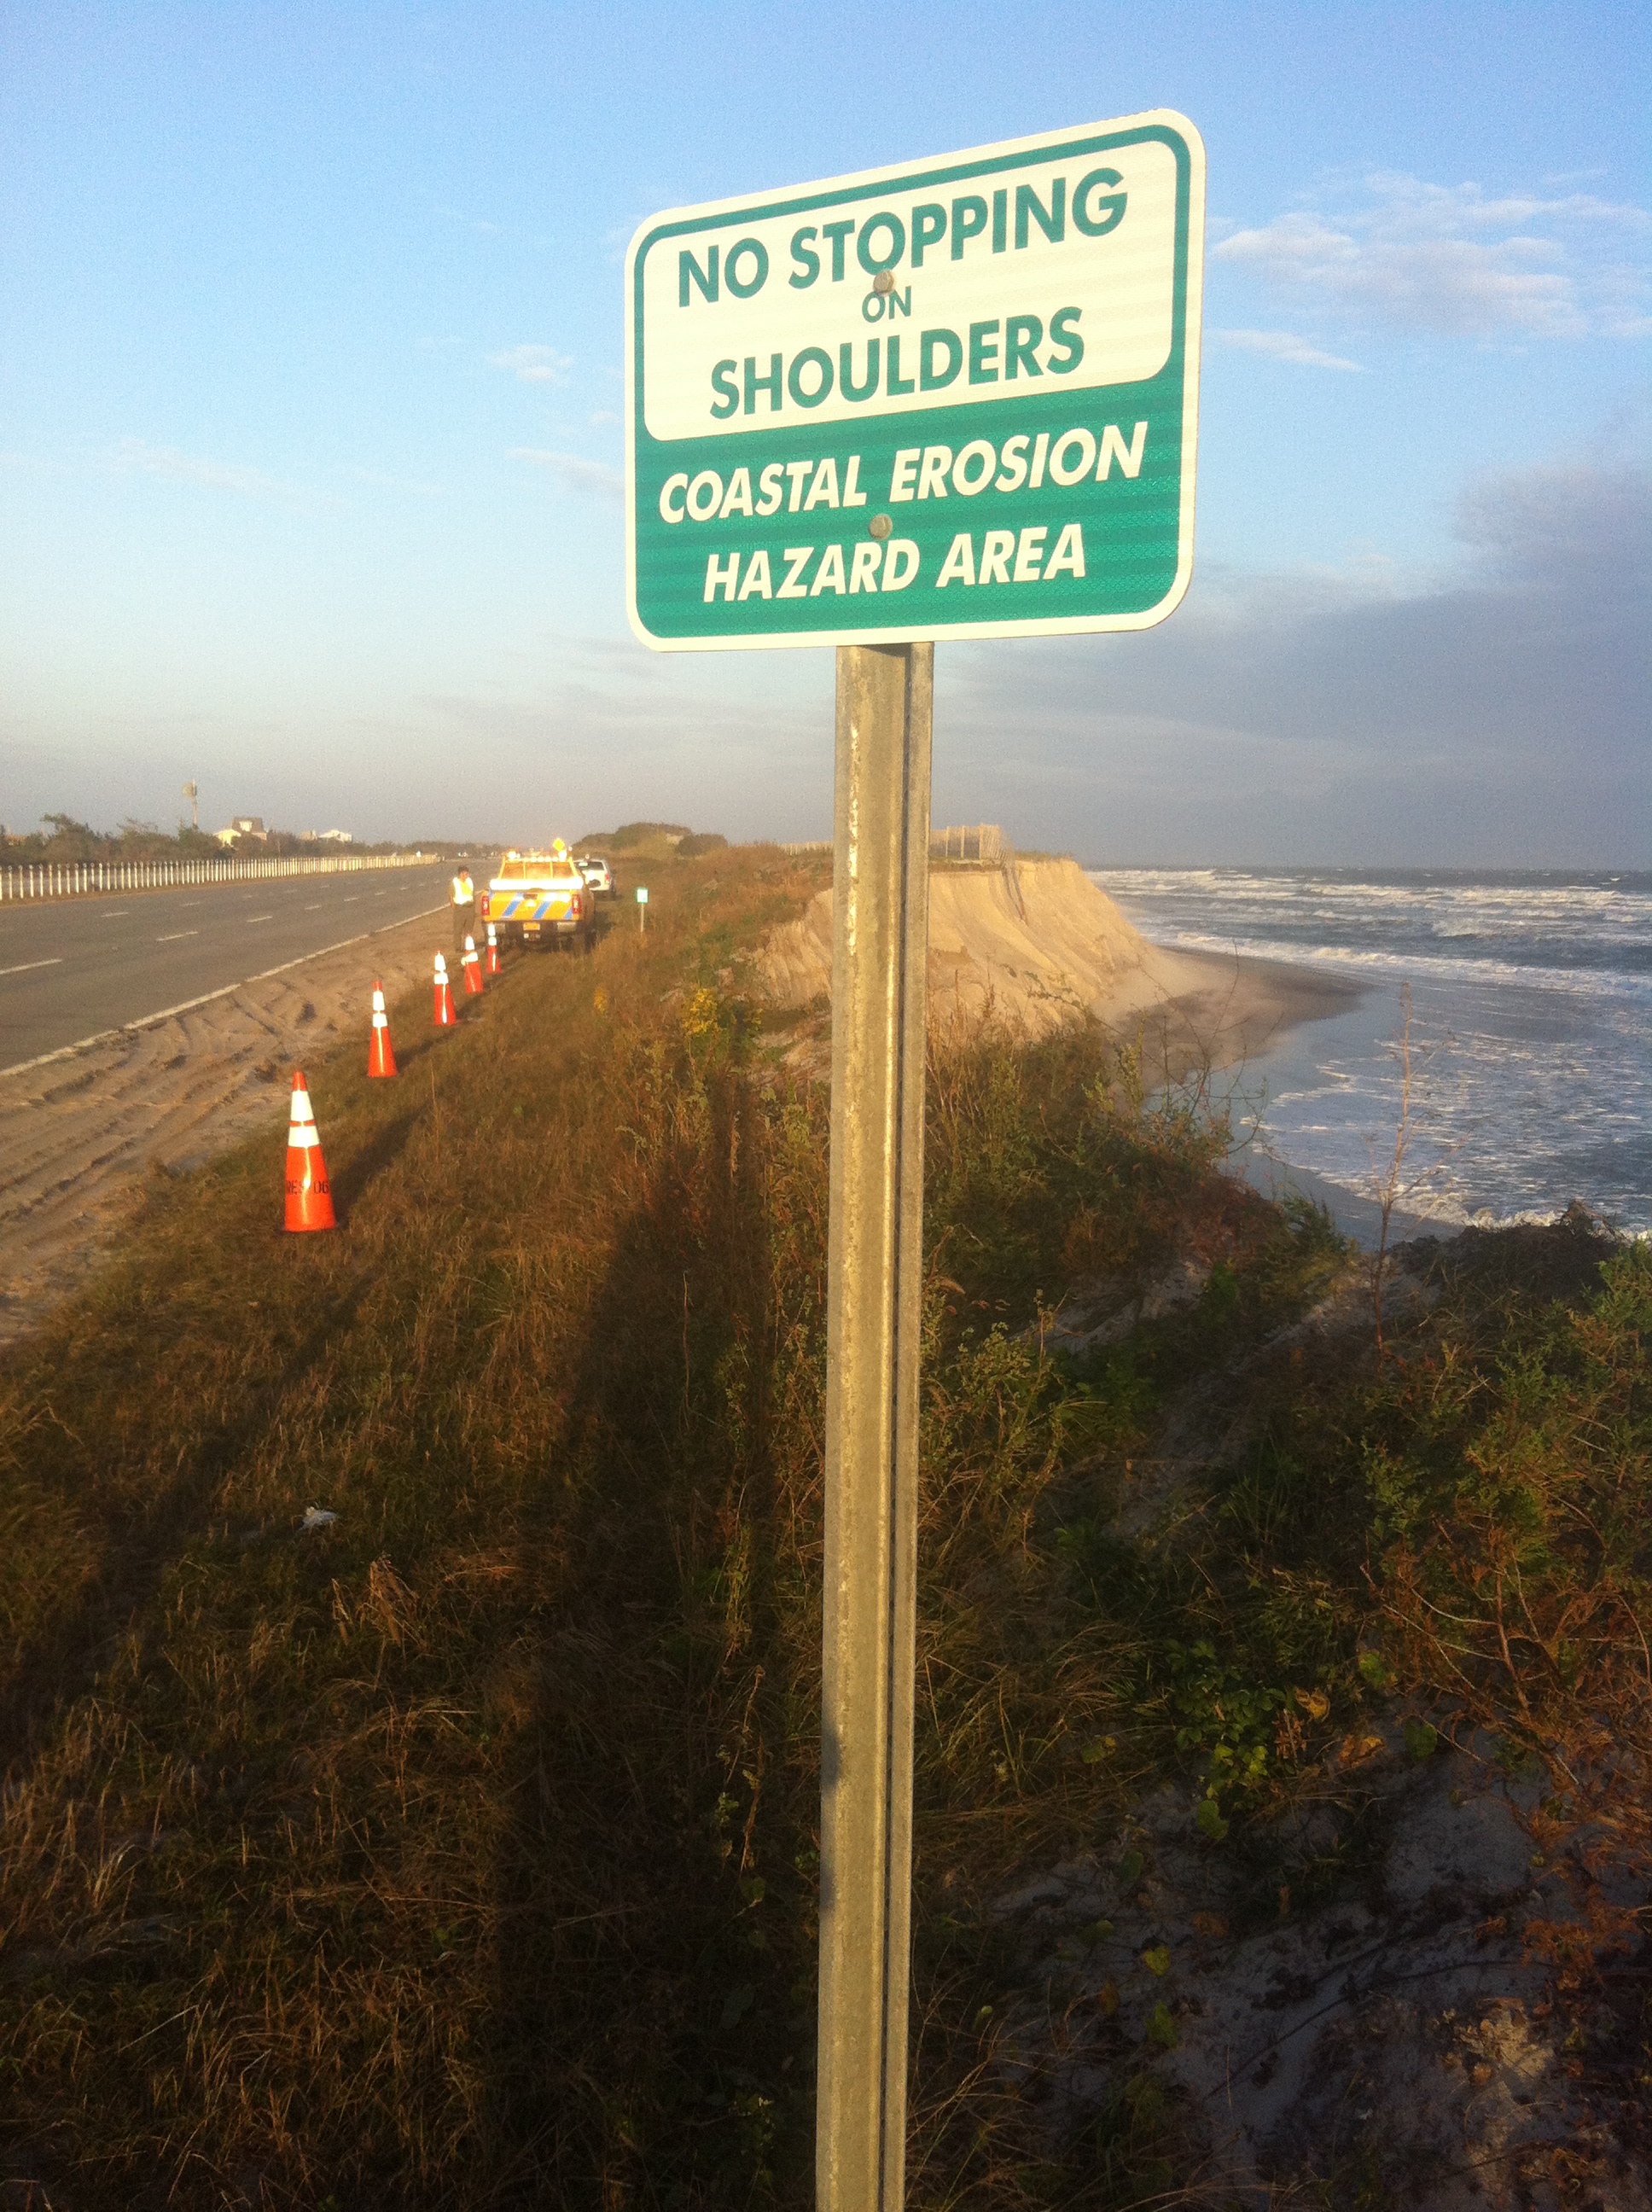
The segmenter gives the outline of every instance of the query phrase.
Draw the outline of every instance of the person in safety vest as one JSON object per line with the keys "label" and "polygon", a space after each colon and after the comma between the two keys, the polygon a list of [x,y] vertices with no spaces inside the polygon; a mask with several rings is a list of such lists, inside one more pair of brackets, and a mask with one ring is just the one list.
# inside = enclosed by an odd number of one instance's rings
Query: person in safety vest
{"label": "person in safety vest", "polygon": [[463,957],[465,936],[474,933],[476,905],[474,885],[467,867],[462,864],[452,879],[450,892],[455,955]]}

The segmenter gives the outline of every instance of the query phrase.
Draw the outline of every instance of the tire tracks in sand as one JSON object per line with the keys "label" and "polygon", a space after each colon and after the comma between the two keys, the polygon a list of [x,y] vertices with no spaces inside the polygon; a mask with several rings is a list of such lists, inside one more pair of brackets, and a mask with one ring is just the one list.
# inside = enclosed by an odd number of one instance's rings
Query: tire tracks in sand
{"label": "tire tracks in sand", "polygon": [[284,1119],[292,1066],[357,1032],[367,1052],[372,981],[380,978],[391,1003],[428,977],[434,945],[446,945],[446,915],[438,914],[397,925],[145,1025],[127,1028],[36,1066],[12,1071],[0,1085],[0,1345],[23,1337],[58,1300],[78,1287],[134,1211],[146,1176],[192,1170],[252,1133]]}

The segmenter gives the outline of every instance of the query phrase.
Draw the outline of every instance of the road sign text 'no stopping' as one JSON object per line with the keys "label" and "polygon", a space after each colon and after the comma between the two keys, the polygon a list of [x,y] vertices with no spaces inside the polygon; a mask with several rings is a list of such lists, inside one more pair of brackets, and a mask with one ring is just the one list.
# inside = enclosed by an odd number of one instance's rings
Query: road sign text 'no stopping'
{"label": "road sign text 'no stopping'", "polygon": [[1205,161],[1198,131],[1178,114],[1157,112],[654,217],[633,239],[627,267],[628,551],[630,618],[641,639],[661,650],[1144,629],[1169,614],[1184,592],[1191,568]]}

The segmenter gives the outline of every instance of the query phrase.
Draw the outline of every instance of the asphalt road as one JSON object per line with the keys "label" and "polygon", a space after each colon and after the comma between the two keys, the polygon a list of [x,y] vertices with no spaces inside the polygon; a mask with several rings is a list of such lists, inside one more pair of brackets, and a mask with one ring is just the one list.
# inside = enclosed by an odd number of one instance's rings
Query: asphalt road
{"label": "asphalt road", "polygon": [[447,867],[435,865],[33,902],[0,907],[0,1071],[160,1014],[348,940],[434,910],[432,944],[447,949]]}

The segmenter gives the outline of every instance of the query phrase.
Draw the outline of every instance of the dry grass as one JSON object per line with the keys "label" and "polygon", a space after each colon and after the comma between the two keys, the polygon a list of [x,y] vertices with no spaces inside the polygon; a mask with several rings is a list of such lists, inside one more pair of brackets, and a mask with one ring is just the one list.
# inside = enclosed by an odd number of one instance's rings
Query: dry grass
{"label": "dry grass", "polygon": [[[10,1364],[4,1395],[5,1808],[0,1889],[5,2152],[74,2204],[234,2199],[436,2203],[598,2192],[665,2133],[692,2173],[737,2159],[760,2122],[706,2098],[704,2066],[748,1930],[717,1824],[753,1727],[749,1586],[738,1575],[756,1447],[732,1451],[720,1415],[742,1396],[741,1351],[770,1325],[752,1193],[765,1148],[738,1149],[758,1094],[735,1070],[738,1007],[716,985],[735,938],[798,896],[788,871],[750,860],[662,885],[645,943],[621,927],[596,958],[526,963],[455,1039],[432,1041],[422,999],[396,1010],[402,1079],[371,1087],[352,1063],[308,1071],[347,1229],[335,1238],[285,1239],[277,1224],[282,1128],[197,1178],[158,1188],[131,1249]],[[338,1514],[325,1533],[297,1533],[310,1504]]]}
{"label": "dry grass", "polygon": [[[523,962],[456,1037],[432,1039],[423,999],[393,1011],[402,1079],[369,1086],[355,1060],[307,1070],[347,1226],[337,1237],[285,1239],[277,1227],[282,1132],[155,1194],[128,1249],[8,1363],[0,1388],[0,2172],[17,2201],[70,2209],[173,2204],[725,2206],[811,2201],[826,1099],[775,1060],[739,987],[741,952],[811,893],[819,873],[758,849],[662,866],[641,940],[629,905],[595,959]],[[1329,1729],[1368,1691],[1357,1668],[1373,1511],[1357,1440],[1381,1419],[1367,1376],[1255,1369],[1271,1450],[1233,1474],[1226,1547],[1124,1546],[1108,1533],[1111,1501],[1180,1392],[1233,1370],[1314,1294],[1339,1255],[1321,1222],[1285,1218],[1209,1171],[1222,1146],[1200,1094],[1150,1097],[1131,1057],[1077,1030],[1029,1048],[990,1030],[940,1039],[931,1075],[911,2202],[917,2205],[1145,2203],[1175,2185],[1174,2112],[1143,2068],[1100,2135],[1061,2142],[999,2062],[995,2023],[1009,1968],[989,1902],[1029,1857],[1105,1844],[1143,1780],[1171,1765],[1210,1770],[1230,1817],[1260,1820],[1273,1779],[1271,1685],[1323,1681]],[[1048,1310],[1075,1274],[1142,1280],[1165,1254],[1194,1249],[1214,1266],[1198,1304],[1078,1364],[1048,1349]],[[1382,1389],[1415,1372],[1396,1341]]]}

